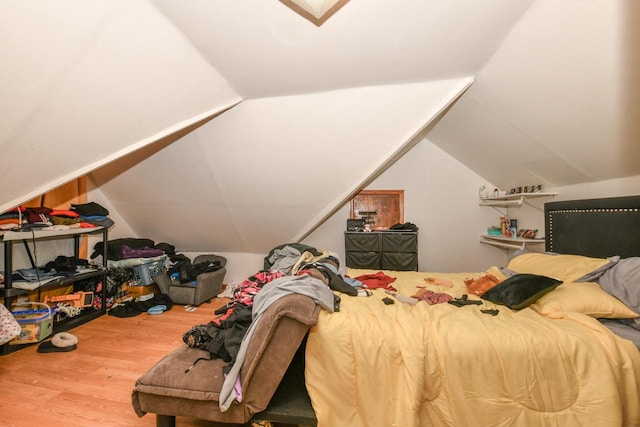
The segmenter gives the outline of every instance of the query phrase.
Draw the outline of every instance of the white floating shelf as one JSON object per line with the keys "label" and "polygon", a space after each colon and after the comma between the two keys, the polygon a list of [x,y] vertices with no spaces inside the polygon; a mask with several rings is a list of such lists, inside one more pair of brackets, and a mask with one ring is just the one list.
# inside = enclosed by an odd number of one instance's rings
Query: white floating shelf
{"label": "white floating shelf", "polygon": [[505,236],[481,235],[481,239],[480,242],[483,243],[502,248],[516,250],[524,250],[527,245],[541,244],[545,243],[545,237],[532,239],[518,238],[513,238]]}

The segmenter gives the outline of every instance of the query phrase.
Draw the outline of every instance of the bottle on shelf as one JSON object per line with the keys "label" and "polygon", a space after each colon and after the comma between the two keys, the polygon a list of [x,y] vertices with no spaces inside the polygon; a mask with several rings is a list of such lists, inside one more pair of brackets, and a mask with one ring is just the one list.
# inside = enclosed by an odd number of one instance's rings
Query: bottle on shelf
{"label": "bottle on shelf", "polygon": [[510,219],[509,222],[510,237],[515,238],[517,237],[517,229],[518,231],[517,224],[517,219]]}
{"label": "bottle on shelf", "polygon": [[503,236],[506,236],[507,234],[508,229],[507,220],[505,216],[501,216],[500,218],[500,222],[501,232]]}

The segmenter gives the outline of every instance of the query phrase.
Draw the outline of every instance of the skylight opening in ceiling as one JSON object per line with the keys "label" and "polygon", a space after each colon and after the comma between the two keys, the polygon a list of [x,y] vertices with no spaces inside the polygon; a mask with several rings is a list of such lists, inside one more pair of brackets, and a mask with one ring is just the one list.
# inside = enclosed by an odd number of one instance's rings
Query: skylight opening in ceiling
{"label": "skylight opening in ceiling", "polygon": [[284,4],[317,26],[321,25],[330,17],[346,4],[350,0],[279,0]]}

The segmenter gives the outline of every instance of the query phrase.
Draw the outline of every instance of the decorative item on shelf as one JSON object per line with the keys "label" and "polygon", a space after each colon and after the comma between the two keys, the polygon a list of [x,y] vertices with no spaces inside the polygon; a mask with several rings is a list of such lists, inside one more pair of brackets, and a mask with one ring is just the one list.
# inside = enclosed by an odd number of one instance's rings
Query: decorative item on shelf
{"label": "decorative item on shelf", "polygon": [[527,239],[535,239],[537,235],[538,230],[536,228],[535,230],[531,229],[520,229],[518,232],[517,237]]}
{"label": "decorative item on shelf", "polygon": [[479,186],[479,197],[481,200],[485,200],[498,199],[507,196],[509,193],[506,191],[496,187],[491,187],[494,189],[490,190],[486,185]]}
{"label": "decorative item on shelf", "polygon": [[487,235],[492,236],[500,236],[502,235],[501,228],[499,228],[501,227],[491,226],[487,228]]}
{"label": "decorative item on shelf", "polygon": [[524,194],[538,193],[542,192],[543,185],[539,184],[538,185],[522,186],[515,187],[510,189],[508,193],[509,195],[525,193]]}

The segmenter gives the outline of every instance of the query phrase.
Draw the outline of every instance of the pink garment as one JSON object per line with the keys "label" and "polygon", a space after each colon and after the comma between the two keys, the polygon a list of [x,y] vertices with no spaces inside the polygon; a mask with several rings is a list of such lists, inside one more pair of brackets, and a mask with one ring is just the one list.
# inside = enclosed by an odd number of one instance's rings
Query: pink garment
{"label": "pink garment", "polygon": [[234,300],[243,304],[248,307],[251,307],[253,303],[253,299],[257,293],[261,290],[264,285],[278,278],[282,277],[284,273],[274,270],[260,270],[260,271],[244,280],[234,292]]}
{"label": "pink garment", "polygon": [[431,305],[442,303],[446,303],[454,298],[450,295],[445,293],[439,293],[428,290],[422,289],[412,296],[413,297],[426,302]]}

